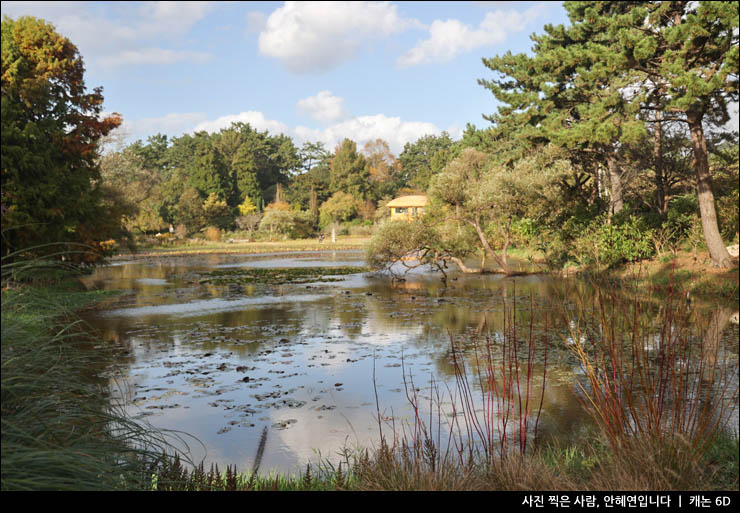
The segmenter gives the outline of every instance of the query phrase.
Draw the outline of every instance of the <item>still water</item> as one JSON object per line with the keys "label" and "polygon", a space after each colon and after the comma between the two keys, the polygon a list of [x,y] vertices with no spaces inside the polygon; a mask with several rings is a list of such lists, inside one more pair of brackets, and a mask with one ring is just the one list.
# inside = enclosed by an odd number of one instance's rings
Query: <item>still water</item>
{"label": "still water", "polygon": [[[537,433],[567,444],[577,441],[591,424],[576,397],[582,369],[569,350],[568,309],[575,295],[589,294],[589,286],[575,280],[539,275],[511,278],[498,275],[471,276],[451,274],[446,288],[436,274],[415,271],[400,282],[382,274],[360,273],[302,284],[231,283],[222,285],[200,283],[206,272],[252,268],[338,267],[364,265],[361,252],[340,252],[189,256],[119,261],[99,269],[85,280],[89,288],[125,291],[98,309],[85,313],[85,319],[123,351],[114,392],[130,412],[159,428],[183,432],[193,461],[235,465],[241,471],[253,468],[261,437],[267,433],[259,471],[300,472],[307,462],[335,458],[343,448],[378,446],[380,429],[387,438],[415,423],[409,397],[416,388],[422,408],[441,395],[446,408],[431,407],[445,430],[454,416],[445,397],[454,396],[456,385],[450,339],[469,349],[473,340],[501,344],[503,330],[536,348],[529,366],[533,413],[542,408]],[[737,363],[737,325],[730,322],[723,326],[722,351]],[[547,375],[543,375],[545,346],[547,350]]]}

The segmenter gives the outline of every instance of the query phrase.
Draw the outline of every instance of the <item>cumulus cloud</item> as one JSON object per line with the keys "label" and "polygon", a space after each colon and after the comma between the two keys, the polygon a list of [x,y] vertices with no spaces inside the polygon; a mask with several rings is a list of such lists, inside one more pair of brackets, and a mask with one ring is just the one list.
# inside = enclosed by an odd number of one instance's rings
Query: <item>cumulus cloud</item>
{"label": "cumulus cloud", "polygon": [[[243,122],[260,131],[266,130],[272,134],[283,134],[292,138],[295,144],[299,146],[306,142],[323,142],[327,148],[332,150],[346,138],[352,139],[361,147],[367,142],[379,138],[388,142],[390,148],[395,154],[399,154],[407,142],[413,142],[425,135],[440,134],[441,130],[434,123],[414,121],[404,121],[399,117],[392,117],[381,114],[356,117],[320,128],[312,128],[304,126],[291,127],[281,122],[267,118],[262,112],[248,111],[233,115],[223,116],[211,121],[199,120],[182,132],[196,132],[201,130],[213,133],[229,127],[234,122]],[[149,133],[157,133],[156,129]]]}
{"label": "cumulus cloud", "polygon": [[322,131],[325,138],[335,145],[340,143],[345,137],[352,139],[360,146],[367,142],[380,138],[387,142],[393,152],[397,154],[401,152],[406,142],[412,142],[425,135],[432,134],[437,134],[442,131],[432,123],[412,121],[402,121],[400,117],[390,117],[382,114],[367,116],[360,116],[328,127]]}
{"label": "cumulus cloud", "polygon": [[141,21],[138,25],[142,35],[149,37],[158,36],[179,37],[185,34],[214,8],[214,3],[206,1],[189,1],[185,2],[175,1],[158,1],[156,2],[145,2],[139,7],[141,14]]}
{"label": "cumulus cloud", "polygon": [[256,111],[246,111],[238,114],[219,117],[215,120],[202,122],[195,126],[194,131],[206,131],[212,133],[231,126],[235,122],[249,123],[251,127],[261,131],[266,130],[272,134],[281,134],[290,135],[291,130],[284,123],[266,118],[263,113]]}
{"label": "cumulus cloud", "polygon": [[330,90],[322,90],[315,96],[299,100],[297,104],[299,112],[307,115],[320,122],[324,123],[335,122],[345,118],[347,114],[344,105],[344,99],[333,95]]}
{"label": "cumulus cloud", "polygon": [[418,28],[422,25],[416,20],[402,18],[397,12],[397,7],[386,2],[286,2],[284,6],[277,9],[268,18],[264,29],[259,36],[259,50],[262,55],[280,60],[287,69],[296,73],[316,73],[329,70],[354,57],[364,43],[372,39],[392,35],[414,27]]}
{"label": "cumulus cloud", "polygon": [[413,142],[425,135],[442,133],[440,129],[432,123],[413,121],[404,121],[399,117],[390,117],[383,114],[360,116],[319,129],[298,126],[292,130],[292,134],[298,144],[309,141],[322,141],[327,148],[332,149],[341,143],[343,139],[348,138],[356,142],[358,147],[362,147],[365,143],[379,138],[388,142],[391,151],[398,155],[407,142]]}
{"label": "cumulus cloud", "polygon": [[457,20],[435,20],[430,27],[428,39],[421,41],[413,48],[401,56],[397,62],[400,67],[407,67],[434,62],[446,62],[461,54],[480,48],[504,42],[510,34],[523,30],[526,26],[537,18],[541,9],[540,6],[533,6],[523,12],[511,9],[488,12],[477,28]]}

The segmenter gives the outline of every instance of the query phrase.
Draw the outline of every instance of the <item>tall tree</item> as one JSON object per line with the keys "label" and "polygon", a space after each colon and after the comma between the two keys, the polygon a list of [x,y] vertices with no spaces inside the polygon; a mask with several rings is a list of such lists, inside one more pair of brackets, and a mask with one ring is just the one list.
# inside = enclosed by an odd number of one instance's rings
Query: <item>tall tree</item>
{"label": "tall tree", "polygon": [[143,232],[147,231],[160,230],[164,224],[158,213],[163,200],[161,191],[162,175],[159,168],[146,166],[147,159],[136,150],[142,148],[135,144],[116,152],[108,152],[101,157],[100,161],[101,177],[103,185],[117,193],[114,197],[125,207],[125,227],[130,231],[134,230]]}
{"label": "tall tree", "polygon": [[312,142],[305,142],[298,153],[299,158],[301,163],[300,166],[303,172],[307,172],[314,168],[315,166],[323,164],[328,164],[331,158],[331,154],[324,146],[323,142],[310,143]]}
{"label": "tall tree", "polygon": [[370,173],[370,179],[375,183],[380,185],[380,193],[384,192],[388,189],[392,192],[400,176],[401,168],[401,163],[391,151],[390,145],[382,139],[374,139],[376,140],[366,142],[362,149],[362,154],[365,155]]}
{"label": "tall tree", "polygon": [[641,74],[659,98],[658,109],[687,123],[693,144],[697,191],[703,231],[712,262],[717,266],[725,268],[731,266],[731,259],[719,231],[704,125],[709,117],[719,118],[725,122],[729,119],[727,106],[730,101],[738,102],[739,44],[739,19],[737,2],[684,2],[652,2],[645,6],[646,12],[640,25],[635,23],[621,33],[625,40],[624,51],[629,58],[628,65],[637,73]]}
{"label": "tall tree", "polygon": [[441,171],[444,167],[455,155],[453,151],[453,141],[446,131],[439,135],[425,135],[413,143],[406,143],[403,150],[399,156],[401,167],[401,172],[400,182],[401,186],[411,187],[424,191],[428,188],[432,177]]}
{"label": "tall tree", "polygon": [[120,222],[110,220],[106,215],[99,186],[100,173],[97,163],[101,138],[122,122],[117,114],[101,119],[103,96],[101,87],[90,92],[85,89],[83,60],[74,44],[57,32],[51,24],[33,17],[22,17],[16,20],[6,17],[2,22],[2,252],[6,255],[14,251],[50,242],[80,242],[94,246],[102,239],[117,235],[110,230],[120,230]]}
{"label": "tall tree", "polygon": [[196,151],[185,168],[188,184],[197,190],[204,199],[212,193],[223,199],[230,195],[231,187],[228,179],[226,166],[220,153],[216,148],[214,144],[206,134],[201,133],[195,135],[198,142]]}
{"label": "tall tree", "polygon": [[582,165],[596,183],[603,169],[610,185],[610,214],[618,213],[625,205],[624,146],[640,139],[646,133],[644,123],[636,119],[640,103],[627,101],[625,90],[636,87],[635,80],[625,65],[625,60],[618,48],[619,42],[610,37],[620,14],[631,10],[630,2],[607,2],[603,4],[603,15],[568,27],[546,25],[544,34],[534,36],[534,55],[506,55],[483,60],[486,66],[505,75],[502,79],[480,80],[504,105],[496,115],[488,117],[503,131],[525,141],[525,148],[549,142],[569,150],[574,161]]}
{"label": "tall tree", "polygon": [[233,183],[235,202],[241,204],[248,197],[254,205],[260,205],[263,199],[263,195],[260,186],[257,174],[257,164],[254,154],[247,143],[243,143],[237,150],[232,160],[231,169],[231,179]]}
{"label": "tall tree", "polygon": [[169,143],[166,135],[160,133],[148,137],[146,144],[139,140],[129,146],[129,150],[141,158],[142,164],[146,169],[159,171],[163,179],[169,178],[168,145]]}
{"label": "tall tree", "polygon": [[[505,105],[492,120],[531,142],[538,137],[578,152],[585,163],[591,158],[609,171],[612,209],[617,211],[622,203],[624,178],[619,160],[624,145],[644,138],[647,133],[644,124],[676,120],[688,123],[693,143],[698,196],[705,237],[713,263],[723,267],[731,264],[718,230],[703,125],[708,116],[727,120],[727,101],[737,100],[738,68],[738,25],[737,4],[733,2],[565,2],[572,26],[545,26],[546,35],[534,37],[534,57],[509,54],[484,61],[487,66],[509,77],[500,80],[482,81]],[[646,112],[662,112],[660,118]]]}
{"label": "tall tree", "polygon": [[337,148],[331,161],[330,174],[330,189],[332,193],[341,192],[347,193],[351,195],[356,199],[365,199],[369,188],[369,171],[365,157],[357,151],[356,143],[349,139],[345,139]]}

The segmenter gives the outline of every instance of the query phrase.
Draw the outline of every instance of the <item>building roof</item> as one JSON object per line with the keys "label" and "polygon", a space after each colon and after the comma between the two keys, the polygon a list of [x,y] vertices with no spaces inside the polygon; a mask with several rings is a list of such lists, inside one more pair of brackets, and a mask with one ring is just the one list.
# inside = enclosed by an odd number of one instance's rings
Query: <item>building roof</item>
{"label": "building roof", "polygon": [[427,195],[409,195],[397,198],[387,203],[386,207],[420,207],[425,206],[428,202]]}

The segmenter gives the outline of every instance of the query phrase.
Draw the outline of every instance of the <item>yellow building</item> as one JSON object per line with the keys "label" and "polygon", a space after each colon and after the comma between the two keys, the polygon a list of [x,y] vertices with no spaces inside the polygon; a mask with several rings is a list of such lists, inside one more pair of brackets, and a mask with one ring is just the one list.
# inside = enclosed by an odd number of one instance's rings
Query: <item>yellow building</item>
{"label": "yellow building", "polygon": [[410,221],[418,217],[423,214],[424,209],[428,202],[427,195],[409,195],[397,198],[387,203],[387,207],[389,207],[391,211],[391,220],[404,219]]}

